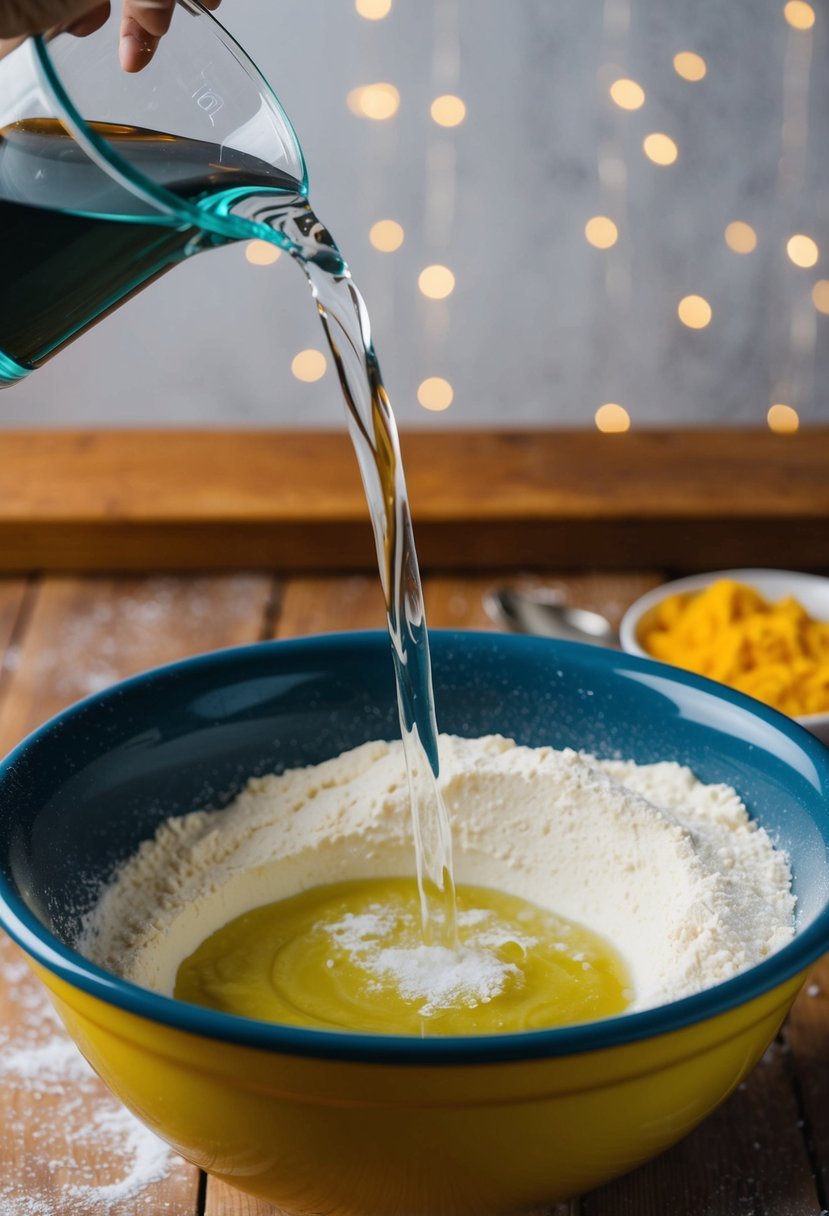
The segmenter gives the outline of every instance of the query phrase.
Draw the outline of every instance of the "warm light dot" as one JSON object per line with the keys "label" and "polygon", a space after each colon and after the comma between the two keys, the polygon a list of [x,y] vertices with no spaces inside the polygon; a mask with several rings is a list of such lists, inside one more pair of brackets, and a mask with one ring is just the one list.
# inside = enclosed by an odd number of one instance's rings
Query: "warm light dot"
{"label": "warm light dot", "polygon": [[651,133],[643,139],[643,149],[646,155],[653,163],[663,166],[671,165],[677,160],[678,152],[676,143],[667,135],[663,133]]}
{"label": "warm light dot", "polygon": [[786,404],[773,404],[766,415],[769,428],[776,433],[795,433],[799,427],[799,417],[797,411],[792,407]]}
{"label": "warm light dot", "polygon": [[705,60],[698,54],[686,51],[677,53],[674,57],[673,62],[674,69],[679,76],[688,81],[697,82],[705,77],[707,70]]}
{"label": "warm light dot", "polygon": [[645,93],[642,87],[636,82],[630,79],[622,78],[615,81],[610,87],[609,91],[612,101],[621,108],[627,110],[636,110],[642,107],[645,101]]}
{"label": "warm light dot", "polygon": [[351,112],[359,116],[379,121],[385,120],[393,116],[399,108],[400,98],[398,89],[390,83],[380,82],[358,87],[350,91],[347,97],[347,103]]}
{"label": "warm light dot", "polygon": [[419,402],[425,409],[437,412],[447,409],[453,401],[454,393],[451,384],[445,379],[438,377],[432,377],[422,381],[417,390],[417,397]]}
{"label": "warm light dot", "polygon": [[752,226],[742,221],[733,221],[727,225],[724,234],[724,239],[728,247],[733,251],[740,254],[749,254],[757,247],[757,235]]}
{"label": "warm light dot", "polygon": [[455,286],[455,277],[452,271],[446,266],[437,264],[426,267],[418,276],[418,285],[421,292],[430,299],[443,300],[451,294]]}
{"label": "warm light dot", "polygon": [[680,321],[690,328],[697,329],[705,328],[710,322],[712,318],[712,308],[706,299],[698,295],[688,295],[680,301],[677,310]]}
{"label": "warm light dot", "polygon": [[446,127],[453,127],[462,123],[466,115],[466,106],[462,99],[453,95],[443,95],[436,98],[432,103],[430,110],[432,119],[439,125]]}
{"label": "warm light dot", "polygon": [[325,373],[327,364],[325,356],[321,351],[311,348],[300,352],[292,359],[291,370],[296,379],[306,382],[313,382],[319,380]]}
{"label": "warm light dot", "polygon": [[599,431],[606,433],[623,433],[630,429],[630,417],[626,409],[617,403],[608,403],[601,406],[595,413],[595,423]]}
{"label": "warm light dot", "polygon": [[400,224],[392,220],[382,220],[376,222],[369,231],[369,239],[373,247],[383,252],[394,252],[402,245],[404,238],[404,230]]}
{"label": "warm light dot", "polygon": [[787,240],[786,249],[790,260],[797,266],[803,268],[811,268],[817,263],[819,256],[819,249],[816,242],[808,236],[803,234],[795,234]]}
{"label": "warm light dot", "polygon": [[605,216],[594,216],[586,222],[584,231],[587,242],[596,248],[605,249],[612,247],[618,239],[618,229],[613,220]]}
{"label": "warm light dot", "polygon": [[824,314],[829,314],[829,280],[823,279],[816,282],[812,289],[812,298],[815,308],[820,312]]}
{"label": "warm light dot", "polygon": [[815,22],[815,12],[811,5],[803,0],[788,0],[784,7],[784,17],[790,26],[798,30],[807,30],[812,28]]}
{"label": "warm light dot", "polygon": [[275,245],[265,240],[255,239],[246,244],[245,253],[246,260],[251,264],[260,266],[269,265],[277,261],[281,255],[281,250]]}
{"label": "warm light dot", "polygon": [[355,7],[358,14],[364,18],[370,20],[378,20],[387,16],[391,9],[392,5],[392,0],[355,0]]}

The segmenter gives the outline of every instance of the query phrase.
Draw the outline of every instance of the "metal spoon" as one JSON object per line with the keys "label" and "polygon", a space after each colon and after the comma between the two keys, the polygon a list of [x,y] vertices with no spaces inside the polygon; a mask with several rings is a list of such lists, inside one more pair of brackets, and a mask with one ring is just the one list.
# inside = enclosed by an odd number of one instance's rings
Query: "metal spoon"
{"label": "metal spoon", "polygon": [[528,634],[571,641],[578,641],[618,649],[620,645],[618,632],[604,616],[595,612],[566,605],[558,592],[543,588],[528,590],[503,587],[493,589],[485,594],[483,602],[486,612],[499,627],[515,633]]}

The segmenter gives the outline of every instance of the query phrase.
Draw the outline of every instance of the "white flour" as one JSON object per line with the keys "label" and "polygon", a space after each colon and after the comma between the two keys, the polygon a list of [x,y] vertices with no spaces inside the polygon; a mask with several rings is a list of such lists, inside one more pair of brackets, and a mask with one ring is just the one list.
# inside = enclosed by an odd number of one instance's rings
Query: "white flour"
{"label": "white flour", "polygon": [[[441,738],[442,784],[453,826],[457,880],[517,894],[603,935],[626,957],[635,989],[634,1010],[661,1004],[717,983],[760,961],[792,938],[794,905],[788,861],[749,818],[735,791],[723,785],[703,786],[688,770],[670,762],[641,767],[625,762],[597,761],[568,750],[528,749],[496,736],[477,740]],[[411,873],[413,854],[402,746],[376,741],[316,767],[253,780],[228,809],[169,819],[122,869],[87,919],[79,948],[94,961],[143,985],[171,995],[179,963],[211,933],[241,913],[320,883]],[[422,986],[427,975],[439,999],[438,969],[426,960],[413,982]]]}
{"label": "white flour", "polygon": [[[471,1008],[490,1001],[506,989],[510,982],[520,976],[519,968],[496,955],[493,950],[507,942],[515,943],[515,934],[492,932],[489,922],[495,918],[477,910],[458,914],[458,923],[472,930],[462,947],[455,951],[439,945],[390,946],[386,943],[394,934],[398,921],[397,916],[387,908],[375,905],[367,913],[357,914],[346,913],[340,921],[328,926],[326,932],[337,946],[358,961],[363,970],[380,981],[391,981],[404,1000],[423,1002],[418,1011],[425,1018],[439,1011],[464,1006]],[[526,948],[532,938],[519,944]]]}
{"label": "white flour", "polygon": [[[8,1004],[8,1019],[0,1031],[0,1089],[17,1118],[5,1120],[0,1141],[2,1159],[16,1163],[0,1183],[0,1216],[115,1216],[129,1211],[134,1216],[154,1216],[166,1207],[165,1195],[185,1192],[165,1188],[186,1185],[194,1172],[171,1149],[138,1121],[104,1087],[65,1032],[41,986],[7,940],[0,943],[0,979]],[[190,1188],[195,1196],[195,1180]]]}

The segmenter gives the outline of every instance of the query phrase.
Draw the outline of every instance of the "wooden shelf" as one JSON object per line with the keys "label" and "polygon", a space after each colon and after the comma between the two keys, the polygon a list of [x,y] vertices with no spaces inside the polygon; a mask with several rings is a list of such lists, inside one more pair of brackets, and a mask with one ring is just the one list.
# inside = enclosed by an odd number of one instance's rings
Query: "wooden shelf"
{"label": "wooden shelf", "polygon": [[[829,567],[829,428],[814,428],[790,436],[738,429],[656,430],[609,436],[587,431],[423,431],[404,434],[402,442],[421,562],[425,568],[462,570],[530,566],[631,569],[654,565],[676,571],[741,565]],[[0,568],[2,572],[259,568],[304,570],[371,569],[375,559],[365,503],[349,441],[343,433],[199,430],[28,431],[0,430]]]}

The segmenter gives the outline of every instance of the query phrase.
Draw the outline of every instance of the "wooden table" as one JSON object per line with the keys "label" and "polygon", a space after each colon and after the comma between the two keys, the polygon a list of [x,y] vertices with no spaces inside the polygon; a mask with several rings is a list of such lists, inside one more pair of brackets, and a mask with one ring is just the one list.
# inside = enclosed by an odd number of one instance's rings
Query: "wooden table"
{"label": "wooden table", "polygon": [[[114,576],[50,576],[0,580],[0,743],[5,751],[27,731],[67,703],[145,667],[215,647],[341,628],[382,626],[382,607],[376,578],[368,574],[274,577],[257,574]],[[264,1216],[273,1209],[198,1174],[198,1170],[163,1152],[125,1120],[116,1102],[89,1072],[52,1019],[38,983],[27,974],[16,948],[6,940],[0,946],[0,1065],[4,1097],[0,1110],[0,1215],[9,1216]],[[675,1149],[627,1178],[555,1210],[585,1216],[815,1216],[826,1208],[829,1139],[829,964],[819,964],[784,1030],[751,1077],[714,1116]],[[563,588],[573,602],[618,616],[628,602],[659,580],[658,572],[567,576],[542,571],[532,578]],[[426,579],[427,612],[432,625],[489,628],[480,597],[493,577],[440,574]]]}
{"label": "wooden table", "polygon": [[[227,435],[0,434],[0,750],[4,752],[60,707],[139,670],[208,649],[264,639],[384,624],[363,502],[343,437]],[[794,437],[706,432],[620,436],[463,435],[406,441],[430,624],[488,629],[481,593],[497,579],[560,586],[574,602],[618,617],[632,599],[673,571],[752,563],[817,568],[829,565],[829,430]],[[67,1039],[15,947],[3,939],[0,950],[0,1216],[266,1216],[272,1209],[206,1177],[168,1152],[125,1116]],[[559,1216],[814,1216],[829,1207],[829,963],[820,962],[778,1040],[745,1084],[695,1133],[654,1163],[612,1185],[554,1209]]]}

